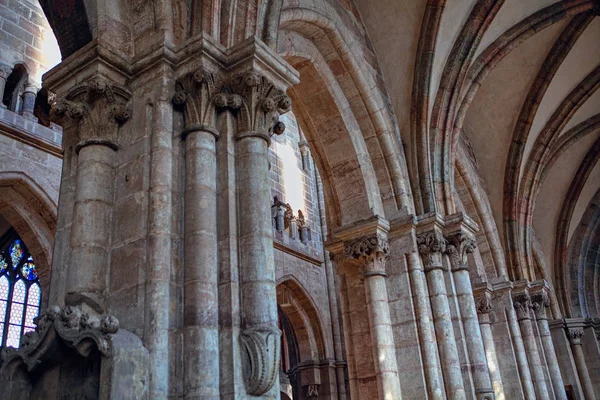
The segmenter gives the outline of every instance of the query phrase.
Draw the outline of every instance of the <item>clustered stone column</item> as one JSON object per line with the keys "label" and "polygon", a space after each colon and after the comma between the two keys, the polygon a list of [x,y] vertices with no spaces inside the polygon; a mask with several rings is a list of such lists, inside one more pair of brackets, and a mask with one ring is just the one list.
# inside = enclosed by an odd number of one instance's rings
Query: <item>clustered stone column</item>
{"label": "clustered stone column", "polygon": [[540,338],[547,362],[548,370],[553,387],[554,395],[557,400],[566,400],[566,394],[556,354],[549,327],[547,313],[547,309],[550,305],[550,301],[547,292],[542,292],[531,295],[532,306],[536,319]]}
{"label": "clustered stone column", "polygon": [[254,72],[249,72],[240,79],[234,87],[236,93],[228,103],[233,103],[239,109],[237,113],[237,158],[236,162],[237,196],[243,209],[238,213],[239,237],[242,341],[245,352],[246,369],[244,369],[247,392],[252,395],[264,395],[272,389],[272,396],[276,397],[280,352],[280,331],[277,324],[278,320],[275,281],[275,271],[273,251],[273,237],[269,206],[270,190],[268,175],[268,149],[271,135],[284,133],[285,126],[278,119],[279,115],[291,109],[291,100],[264,77]]}
{"label": "clustered stone column", "polygon": [[184,359],[184,398],[219,398],[219,349],[218,302],[218,245],[217,241],[216,144],[219,134],[216,128],[216,104],[215,100],[220,84],[213,73],[202,68],[178,80],[179,89],[173,99],[175,105],[184,107],[185,128],[182,134],[182,139],[185,143],[184,233],[184,331],[183,335]]}
{"label": "clustered stone column", "polygon": [[380,399],[402,399],[396,357],[395,346],[387,294],[385,265],[389,252],[389,245],[386,237],[381,234],[376,234],[371,236],[364,237],[344,243],[344,252],[346,256],[356,261],[360,266],[364,281],[366,294],[369,323],[372,341],[372,347]]}
{"label": "clustered stone column", "polygon": [[[114,156],[119,147],[117,143],[118,127],[129,119],[129,110],[124,106],[129,97],[129,93],[101,77],[95,77],[73,88],[68,95],[54,106],[54,113],[66,122],[65,129],[76,129],[79,141],[74,150],[78,155],[75,201],[71,237],[72,253],[65,302],[69,304],[85,304],[99,313],[104,312],[104,295],[108,270],[114,183]],[[65,121],[65,117],[73,123]]]}
{"label": "clustered stone column", "polygon": [[475,240],[460,232],[449,237],[446,251],[450,257],[451,270],[454,278],[455,287],[461,319],[463,323],[465,336],[467,344],[467,350],[472,368],[475,391],[478,399],[486,400],[490,400],[494,398],[494,391],[491,384],[489,371],[484,347],[481,332],[479,328],[478,320],[468,268],[468,254],[473,252],[476,246]]}
{"label": "clustered stone column", "polygon": [[595,394],[593,386],[586,363],[581,340],[584,334],[584,328],[583,324],[573,324],[567,327],[567,333],[573,354],[578,373],[580,378],[583,391],[586,400],[595,400]]}
{"label": "clustered stone column", "polygon": [[485,349],[487,362],[491,363],[496,367],[491,369],[489,368],[491,382],[496,396],[503,393],[502,378],[497,357],[491,325],[491,314],[493,310],[492,301],[489,294],[486,293],[481,296],[477,302],[477,312],[478,316],[482,342]]}
{"label": "clustered stone column", "polygon": [[441,368],[438,355],[438,349],[434,327],[432,320],[430,304],[428,293],[427,284],[421,261],[418,252],[414,251],[407,254],[407,263],[415,299],[415,306],[421,346],[424,355],[423,360],[425,371],[425,376],[429,393],[435,399],[439,399],[444,398],[444,391],[443,378],[441,374]]}
{"label": "clustered stone column", "polygon": [[4,97],[4,93],[5,89],[6,81],[8,77],[12,71],[12,67],[9,66],[4,64],[0,64],[0,107],[5,108],[7,108],[2,101]]}
{"label": "clustered stone column", "polygon": [[441,233],[436,231],[432,231],[417,236],[417,244],[424,263],[424,267],[427,279],[435,329],[438,343],[447,396],[454,399],[462,399],[466,398],[460,363],[455,338],[444,275],[446,268],[443,264],[442,256],[446,249],[446,242]]}
{"label": "clustered stone column", "polygon": [[534,385],[537,397],[543,399],[549,399],[548,391],[546,386],[543,368],[538,350],[534,331],[531,319],[531,311],[532,305],[530,295],[524,292],[513,295],[513,305],[516,311],[518,321],[522,338],[527,356],[529,367],[532,373]]}

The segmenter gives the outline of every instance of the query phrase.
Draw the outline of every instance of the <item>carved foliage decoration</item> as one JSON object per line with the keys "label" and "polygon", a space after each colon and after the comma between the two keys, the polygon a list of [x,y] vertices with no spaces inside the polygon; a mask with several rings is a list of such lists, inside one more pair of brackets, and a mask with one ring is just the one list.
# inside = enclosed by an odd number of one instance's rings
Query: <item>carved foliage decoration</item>
{"label": "carved foliage decoration", "polygon": [[235,79],[233,84],[234,92],[239,94],[243,101],[238,114],[238,132],[240,132],[240,137],[253,133],[256,135],[269,139],[273,134],[279,135],[283,133],[285,129],[285,125],[279,121],[279,116],[291,110],[291,99],[281,90],[277,88],[266,78],[255,72],[250,72]]}
{"label": "carved foliage decoration", "polygon": [[417,244],[424,263],[425,271],[427,272],[434,269],[443,269],[442,259],[442,255],[446,250],[446,242],[441,233],[433,231],[435,232],[428,232],[417,236]]}
{"label": "carved foliage decoration", "polygon": [[468,254],[473,252],[476,247],[476,242],[464,234],[460,232],[449,238],[447,242],[446,251],[450,258],[451,266],[453,271],[459,270],[468,269]]}
{"label": "carved foliage decoration", "polygon": [[223,92],[224,82],[218,75],[204,68],[200,68],[177,81],[177,90],[173,98],[173,104],[182,108],[183,106],[186,130],[203,129],[216,133],[216,109],[228,107],[232,109],[236,109],[240,107],[242,103],[242,99],[239,95]]}
{"label": "carved foliage decoration", "polygon": [[518,294],[513,297],[513,305],[515,309],[517,316],[518,320],[525,319],[529,319],[530,317],[529,309],[531,308],[531,300],[529,294]]}
{"label": "carved foliage decoration", "polygon": [[127,103],[130,97],[129,92],[102,77],[94,77],[72,89],[66,96],[55,103],[52,108],[52,117],[59,123],[68,125],[69,120],[75,122],[78,128],[79,140],[83,142],[102,143],[118,149],[117,140],[118,127],[130,119],[130,113]]}
{"label": "carved foliage decoration", "polygon": [[574,345],[580,345],[581,343],[581,339],[583,336],[584,332],[583,328],[568,328],[568,334],[570,342]]}
{"label": "carved foliage decoration", "polygon": [[9,348],[3,348],[0,354],[0,372],[13,362],[23,362],[29,372],[46,362],[52,362],[52,358],[61,345],[76,349],[82,356],[86,357],[95,346],[104,357],[111,357],[111,334],[115,334],[119,328],[119,321],[111,315],[96,316],[82,311],[81,307],[68,306],[61,308],[57,306],[51,306],[33,320],[37,326],[35,330],[22,336],[19,349]]}
{"label": "carved foliage decoration", "polygon": [[533,295],[531,297],[532,304],[532,308],[535,314],[537,319],[547,319],[547,314],[546,310],[550,305],[550,301],[548,296],[545,292],[541,292]]}
{"label": "carved foliage decoration", "polygon": [[244,367],[244,376],[246,384],[246,389],[249,394],[257,396],[264,394],[270,390],[278,377],[279,372],[280,354],[280,339],[281,331],[275,327],[247,328],[241,333],[241,341],[247,357],[247,363]]}
{"label": "carved foliage decoration", "polygon": [[379,233],[371,236],[365,236],[352,241],[346,242],[344,245],[344,253],[347,257],[356,261],[361,265],[364,274],[385,274],[385,262],[389,254],[389,244],[387,238]]}

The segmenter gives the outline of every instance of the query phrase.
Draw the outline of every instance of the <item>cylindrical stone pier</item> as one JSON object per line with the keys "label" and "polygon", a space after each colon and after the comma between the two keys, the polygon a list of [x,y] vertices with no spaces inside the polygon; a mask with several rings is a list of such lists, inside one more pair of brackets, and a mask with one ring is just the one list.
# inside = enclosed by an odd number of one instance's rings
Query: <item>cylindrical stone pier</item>
{"label": "cylindrical stone pier", "polygon": [[499,398],[504,392],[502,381],[502,377],[500,373],[500,368],[496,352],[493,335],[491,327],[490,314],[493,310],[491,300],[484,296],[478,301],[477,310],[481,335],[482,340],[486,354],[486,359],[492,385],[494,390],[495,398]]}
{"label": "cylindrical stone pier", "polygon": [[218,136],[217,130],[205,127],[184,131],[182,137],[185,141],[185,153],[184,264],[184,331],[183,336],[184,356],[184,399],[219,399],[219,342],[218,319],[218,284],[217,235],[216,154],[215,140]]}

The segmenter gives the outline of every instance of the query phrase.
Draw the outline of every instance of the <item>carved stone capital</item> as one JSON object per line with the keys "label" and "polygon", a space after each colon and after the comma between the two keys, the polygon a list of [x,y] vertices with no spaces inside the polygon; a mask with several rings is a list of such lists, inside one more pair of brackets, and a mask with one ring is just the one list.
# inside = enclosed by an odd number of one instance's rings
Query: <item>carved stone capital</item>
{"label": "carved stone capital", "polygon": [[57,351],[58,342],[69,348],[75,348],[82,356],[86,357],[95,346],[104,357],[111,357],[111,335],[117,333],[119,326],[119,322],[115,317],[108,315],[97,315],[82,311],[81,307],[65,306],[67,307],[51,306],[34,319],[36,329],[21,336],[20,348],[13,351],[3,352],[0,362],[0,369],[14,361],[22,362],[26,366],[27,371],[31,371],[43,365],[45,361],[56,355],[52,352]]}
{"label": "carved stone capital", "polygon": [[176,86],[177,90],[173,97],[172,101],[175,106],[183,109],[185,124],[185,128],[182,136],[184,140],[187,134],[196,131],[206,131],[218,138],[218,133],[216,129],[216,110],[228,107],[234,109],[241,107],[242,100],[239,96],[229,93],[223,92],[226,85],[224,81],[219,75],[204,68],[200,68],[178,80]]}
{"label": "carved stone capital", "polygon": [[540,320],[544,319],[546,320],[548,319],[546,310],[550,305],[550,301],[548,295],[544,292],[540,292],[542,293],[537,293],[531,296],[532,308],[534,312],[537,319]]}
{"label": "carved stone capital", "polygon": [[257,327],[245,329],[241,334],[241,340],[245,354],[245,364],[243,369],[247,392],[252,395],[259,396],[270,390],[276,381],[278,377],[280,358],[280,339],[281,331],[275,327]]}
{"label": "carved stone capital", "polygon": [[483,295],[474,301],[476,301],[476,309],[479,319],[480,324],[487,324],[491,323],[490,315],[493,310],[493,306],[491,298],[485,295]]}
{"label": "carved stone capital", "polygon": [[265,140],[269,143],[272,135],[279,135],[283,133],[285,129],[285,125],[279,120],[279,116],[291,110],[291,99],[281,90],[277,88],[265,77],[255,72],[249,72],[242,76],[235,78],[232,86],[237,99],[242,100],[237,113],[238,121],[238,139],[242,139],[248,137],[259,137]]}
{"label": "carved stone capital", "polygon": [[528,294],[522,293],[513,296],[512,301],[513,299],[513,306],[516,312],[518,320],[530,319],[531,298]]}
{"label": "carved stone capital", "polygon": [[573,345],[581,345],[581,339],[583,336],[584,332],[583,328],[579,327],[575,328],[568,328],[567,331],[570,342]]}
{"label": "carved stone capital", "polygon": [[102,77],[95,77],[72,88],[67,95],[53,104],[51,115],[53,121],[65,126],[65,132],[71,124],[76,127],[79,140],[78,149],[90,144],[103,144],[115,149],[118,148],[118,127],[128,121],[130,117],[130,111],[127,105],[131,93]]}
{"label": "carved stone capital", "polygon": [[476,247],[476,242],[472,239],[463,233],[459,232],[447,238],[446,252],[449,256],[452,271],[468,270],[468,254],[473,252]]}
{"label": "carved stone capital", "polygon": [[426,273],[436,269],[440,269],[445,270],[442,260],[442,255],[446,250],[446,241],[440,232],[428,232],[417,236],[417,243],[424,265],[424,270]]}
{"label": "carved stone capital", "polygon": [[344,243],[344,255],[358,263],[361,267],[363,274],[367,276],[372,275],[380,275],[387,276],[385,270],[385,263],[389,253],[389,244],[386,237],[380,234],[375,234],[370,236],[366,236]]}

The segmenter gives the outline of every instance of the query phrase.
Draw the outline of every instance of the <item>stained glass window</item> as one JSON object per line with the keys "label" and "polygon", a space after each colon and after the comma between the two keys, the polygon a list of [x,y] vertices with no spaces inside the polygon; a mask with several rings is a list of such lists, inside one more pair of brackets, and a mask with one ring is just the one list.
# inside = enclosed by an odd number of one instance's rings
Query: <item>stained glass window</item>
{"label": "stained glass window", "polygon": [[39,313],[42,294],[38,278],[38,271],[33,259],[26,246],[12,228],[0,240],[0,346],[19,347],[21,335],[35,329],[33,320]]}

